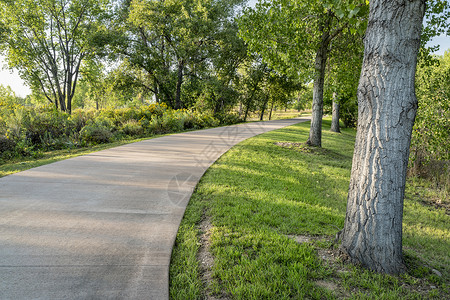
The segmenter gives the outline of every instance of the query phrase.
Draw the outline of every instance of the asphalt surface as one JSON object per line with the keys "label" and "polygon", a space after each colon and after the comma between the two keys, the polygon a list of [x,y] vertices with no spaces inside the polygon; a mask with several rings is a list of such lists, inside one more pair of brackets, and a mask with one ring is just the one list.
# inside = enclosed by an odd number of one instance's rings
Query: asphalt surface
{"label": "asphalt surface", "polygon": [[169,266],[171,254],[177,231],[193,189],[202,175],[211,164],[236,143],[258,134],[301,122],[307,119],[283,120],[253,123],[182,133],[138,142],[58,162],[0,178],[0,299],[169,299]]}

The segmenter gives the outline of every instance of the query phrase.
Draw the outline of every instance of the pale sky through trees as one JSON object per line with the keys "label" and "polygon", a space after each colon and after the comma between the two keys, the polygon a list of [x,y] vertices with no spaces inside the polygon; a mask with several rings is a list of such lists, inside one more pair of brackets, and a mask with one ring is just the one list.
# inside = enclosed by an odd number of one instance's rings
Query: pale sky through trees
{"label": "pale sky through trees", "polygon": [[[4,86],[10,86],[17,96],[25,97],[31,93],[31,90],[26,86],[24,84],[23,80],[19,77],[17,72],[12,73],[8,70],[5,67],[4,57],[0,55],[0,84]],[[441,36],[434,38],[430,45],[440,45],[440,50],[434,54],[443,55],[445,51],[450,50],[450,36]],[[254,7],[257,1],[258,0],[249,0],[247,5]],[[6,69],[1,69],[1,67],[2,67]]]}

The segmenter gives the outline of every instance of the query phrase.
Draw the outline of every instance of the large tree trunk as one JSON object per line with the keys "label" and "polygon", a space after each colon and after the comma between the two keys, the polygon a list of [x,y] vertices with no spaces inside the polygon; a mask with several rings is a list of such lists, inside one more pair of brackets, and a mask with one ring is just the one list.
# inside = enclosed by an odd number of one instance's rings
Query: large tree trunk
{"label": "large tree trunk", "polygon": [[331,126],[330,130],[333,132],[340,133],[340,127],[339,122],[340,114],[339,109],[340,111],[340,104],[337,100],[336,102],[336,93],[333,93],[332,108],[332,119]]}
{"label": "large tree trunk", "polygon": [[328,31],[328,24],[321,27],[322,33],[321,43],[317,51],[315,61],[315,75],[313,89],[313,94],[312,113],[309,137],[306,143],[311,146],[321,147],[322,126],[323,110],[323,98],[325,75],[325,71],[327,56],[328,48],[330,40],[330,36]]}
{"label": "large tree trunk", "polygon": [[425,0],[373,0],[370,4],[370,12],[368,26],[365,37],[365,50],[362,71],[358,91],[358,128],[355,146],[345,222],[343,231],[341,248],[352,260],[372,270],[387,273],[398,273],[404,270],[402,254],[402,222],[404,193],[411,134],[417,107],[414,84],[416,65],[425,6]]}

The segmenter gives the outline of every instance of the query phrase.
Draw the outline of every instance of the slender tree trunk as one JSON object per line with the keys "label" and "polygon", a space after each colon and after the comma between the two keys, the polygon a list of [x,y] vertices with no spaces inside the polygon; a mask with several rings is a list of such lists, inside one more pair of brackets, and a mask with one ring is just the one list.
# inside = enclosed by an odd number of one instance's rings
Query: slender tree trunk
{"label": "slender tree trunk", "polygon": [[365,37],[365,50],[362,71],[358,89],[358,128],[355,146],[344,229],[341,235],[342,239],[341,249],[354,261],[374,271],[389,273],[398,273],[404,270],[402,254],[402,224],[404,192],[412,128],[417,108],[414,84],[416,65],[425,6],[425,0],[373,0],[370,4],[370,12],[368,25]]}
{"label": "slender tree trunk", "polygon": [[260,121],[263,121],[264,114],[266,109],[268,100],[265,100],[263,104],[263,106],[261,110],[260,117]]}
{"label": "slender tree trunk", "polygon": [[65,95],[60,93],[59,95],[59,99],[61,111],[65,112],[67,109],[65,103]]}
{"label": "slender tree trunk", "polygon": [[183,74],[184,62],[182,59],[179,63],[178,68],[178,72],[176,89],[175,106],[176,109],[180,109],[182,108],[181,99],[181,87],[183,80]]}
{"label": "slender tree trunk", "polygon": [[70,60],[68,60],[67,65],[68,63],[68,68],[66,81],[67,87],[66,93],[66,97],[65,97],[67,101],[66,104],[66,108],[68,113],[71,114],[71,110],[72,92],[72,71],[72,67],[69,68],[70,62]]}
{"label": "slender tree trunk", "polygon": [[325,71],[327,56],[329,41],[329,34],[327,30],[327,26],[321,26],[322,34],[321,43],[317,51],[315,61],[315,74],[313,90],[313,96],[312,113],[309,137],[307,143],[308,145],[312,146],[321,147],[322,126],[323,110],[323,98],[325,75]]}
{"label": "slender tree trunk", "polygon": [[216,100],[216,97],[214,92],[212,92],[212,100],[214,104],[214,108],[213,115],[217,115],[218,111],[219,113],[220,107],[220,102]]}
{"label": "slender tree trunk", "polygon": [[249,110],[249,106],[250,108],[249,104],[247,105],[246,106],[244,117],[244,122],[246,122],[248,116]]}
{"label": "slender tree trunk", "polygon": [[332,116],[331,129],[329,129],[333,132],[340,133],[340,127],[339,123],[340,113],[339,115],[340,104],[337,100],[336,102],[336,93],[333,93],[332,108]]}
{"label": "slender tree trunk", "polygon": [[156,81],[156,80],[153,81],[154,89],[155,93],[154,91],[155,99],[156,103],[160,103],[160,101],[158,93],[158,85]]}
{"label": "slender tree trunk", "polygon": [[269,120],[271,120],[273,108],[274,108],[274,103],[272,100],[272,102],[269,115]]}

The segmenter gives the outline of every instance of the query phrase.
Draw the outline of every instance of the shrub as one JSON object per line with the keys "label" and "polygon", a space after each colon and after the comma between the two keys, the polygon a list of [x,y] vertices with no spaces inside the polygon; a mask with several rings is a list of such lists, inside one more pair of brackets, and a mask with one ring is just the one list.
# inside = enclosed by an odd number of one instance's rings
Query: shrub
{"label": "shrub", "polygon": [[12,140],[11,140],[4,136],[0,136],[0,154],[1,154],[8,151],[14,151],[16,146],[16,142]]}
{"label": "shrub", "polygon": [[94,119],[87,122],[87,125],[95,125],[98,127],[103,127],[109,129],[109,131],[113,132],[114,131],[117,129],[114,121],[111,117],[102,113],[99,114],[99,115],[94,118]]}
{"label": "shrub", "polygon": [[107,143],[111,141],[113,136],[112,132],[106,127],[99,125],[95,124],[91,124],[84,126],[80,133],[80,137],[82,142],[82,144],[94,144]]}
{"label": "shrub", "polygon": [[70,127],[69,116],[68,114],[52,109],[51,110],[33,111],[28,111],[27,116],[22,124],[22,127],[25,133],[27,139],[32,144],[44,150],[48,150],[61,149],[65,148],[65,142],[66,138],[70,133]]}
{"label": "shrub", "polygon": [[236,113],[221,113],[215,116],[219,121],[221,126],[222,125],[230,125],[239,123],[241,121],[238,114]]}
{"label": "shrub", "polygon": [[166,132],[173,132],[182,131],[184,128],[184,120],[182,115],[182,111],[178,111],[168,110],[163,114],[161,123],[162,129]]}
{"label": "shrub", "polygon": [[438,57],[440,64],[419,67],[416,76],[416,92],[418,100],[418,108],[412,135],[410,157],[410,167],[409,171],[410,175],[416,175],[422,177],[431,179],[436,185],[450,191],[450,150],[448,146],[450,142],[450,52],[446,52],[443,57]]}
{"label": "shrub", "polygon": [[69,118],[69,120],[71,125],[70,126],[72,133],[79,133],[82,129],[85,126],[89,123],[93,122],[95,118],[96,111],[91,109],[92,110],[84,110],[78,109],[74,111],[73,110],[72,114]]}
{"label": "shrub", "polygon": [[125,135],[134,136],[138,136],[143,134],[144,133],[144,129],[140,123],[139,125],[139,122],[133,119],[126,121],[122,126],[121,130]]}
{"label": "shrub", "polygon": [[194,112],[193,115],[196,121],[195,120],[196,126],[194,127],[198,128],[213,127],[220,125],[220,121],[211,115],[209,114],[203,114],[196,112]]}
{"label": "shrub", "polygon": [[[163,132],[161,121],[161,119],[156,116],[155,116],[147,123],[149,124],[145,124],[145,128],[147,133],[150,134],[158,134]],[[142,120],[141,123],[142,125]]]}
{"label": "shrub", "polygon": [[185,129],[196,129],[217,126],[221,123],[236,122],[237,116],[223,116],[220,121],[209,113],[202,113],[185,110],[173,110],[163,103],[159,104],[144,105],[139,107],[114,109],[110,108],[102,110],[74,110],[71,115],[59,111],[50,106],[34,107],[26,107],[20,104],[6,106],[0,103],[0,134],[1,138],[0,153],[6,153],[9,157],[18,155],[22,156],[37,155],[43,151],[69,148],[110,142],[121,135],[138,136],[181,131]]}
{"label": "shrub", "polygon": [[153,116],[162,117],[163,115],[168,109],[167,105],[164,103],[157,103],[153,104],[149,104],[151,105],[145,107],[145,110],[149,112],[150,112],[151,116]]}

